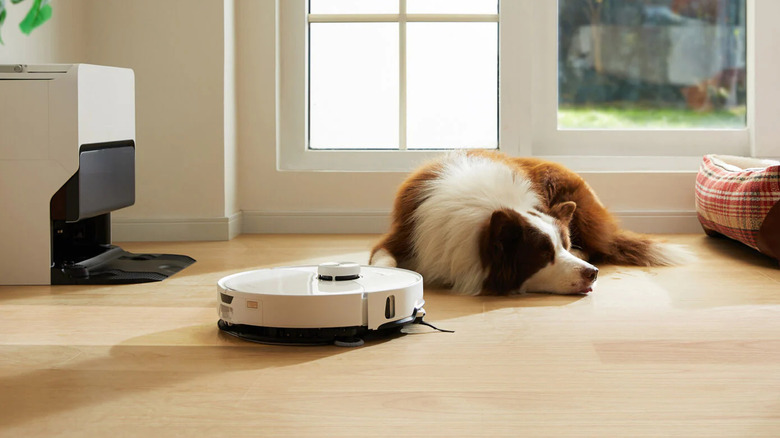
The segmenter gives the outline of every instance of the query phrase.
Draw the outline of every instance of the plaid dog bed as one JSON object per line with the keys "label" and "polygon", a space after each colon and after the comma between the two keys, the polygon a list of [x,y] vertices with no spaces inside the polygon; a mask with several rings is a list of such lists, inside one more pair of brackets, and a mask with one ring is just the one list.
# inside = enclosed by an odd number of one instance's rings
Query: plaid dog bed
{"label": "plaid dog bed", "polygon": [[[777,238],[780,234],[780,203],[780,162],[728,156],[708,155],[704,157],[697,176],[695,198],[697,215],[707,235],[720,234],[741,242],[753,248],[776,258],[780,257],[780,243]],[[772,216],[768,217],[771,210]]]}

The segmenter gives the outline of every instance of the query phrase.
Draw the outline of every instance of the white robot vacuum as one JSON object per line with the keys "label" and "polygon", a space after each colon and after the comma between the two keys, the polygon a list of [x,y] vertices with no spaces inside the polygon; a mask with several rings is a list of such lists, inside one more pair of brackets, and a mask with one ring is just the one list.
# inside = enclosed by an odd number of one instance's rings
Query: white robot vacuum
{"label": "white robot vacuum", "polygon": [[265,343],[298,344],[335,344],[346,346],[362,345],[364,337],[374,334],[398,332],[408,324],[421,323],[424,315],[423,279],[420,274],[405,269],[365,266],[348,262],[305,266],[293,266],[249,271],[227,276],[218,281],[218,326],[223,332],[246,340]]}

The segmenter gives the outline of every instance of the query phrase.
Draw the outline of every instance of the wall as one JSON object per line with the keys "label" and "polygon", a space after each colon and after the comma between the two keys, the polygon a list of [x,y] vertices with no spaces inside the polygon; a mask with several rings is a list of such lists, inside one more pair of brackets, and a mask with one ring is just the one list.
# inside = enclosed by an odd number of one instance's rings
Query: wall
{"label": "wall", "polygon": [[51,20],[26,37],[16,28],[28,8],[27,4],[13,5],[6,1],[10,13],[2,31],[6,46],[0,48],[0,63],[70,63],[81,62],[130,68],[135,71],[136,111],[136,205],[113,212],[115,240],[141,240],[224,239],[237,232],[236,133],[234,62],[233,0],[207,1],[175,0],[61,0],[52,4],[54,12]]}
{"label": "wall", "polygon": [[[333,231],[378,232],[383,227],[396,188],[403,178],[403,174],[387,173],[283,172],[276,169],[276,57],[275,1],[238,0],[237,5],[238,54],[239,122],[240,165],[239,170],[240,204],[244,214],[244,230],[250,232],[279,231],[305,231],[321,224],[320,232]],[[349,219],[351,226],[341,226],[335,221]]]}
{"label": "wall", "polygon": [[7,17],[0,31],[5,44],[0,46],[0,64],[23,64],[84,62],[87,55],[87,34],[84,28],[86,21],[87,0],[70,0],[52,5],[55,11],[50,20],[42,26],[36,29],[28,36],[23,34],[19,28],[19,24],[24,18],[31,5],[29,1],[16,5],[6,0]]}
{"label": "wall", "polygon": [[[224,159],[225,165],[224,170],[225,208],[224,213],[226,217],[232,217],[239,213],[238,196],[238,171],[237,116],[236,55],[235,0],[224,0],[224,85],[224,112],[223,116],[224,132]],[[231,238],[240,231],[238,226],[233,229],[234,234]]]}
{"label": "wall", "polygon": [[[396,188],[406,175],[399,173],[288,172],[276,170],[277,81],[286,80],[277,73],[276,0],[62,0],[55,2],[53,19],[28,37],[12,31],[25,11],[13,6],[2,32],[7,45],[0,47],[0,63],[84,62],[128,67],[136,71],[137,167],[136,205],[114,212],[114,240],[203,240],[226,239],[239,232],[380,232],[385,229]],[[698,231],[693,209],[692,173],[616,174],[596,173],[585,175],[609,207],[620,214],[630,228],[648,231]]]}
{"label": "wall", "polygon": [[[154,0],[90,0],[88,13],[89,59],[92,63],[133,68],[136,80],[137,180],[136,205],[113,214],[121,224],[131,224],[143,228],[145,220],[163,220],[157,224],[152,223],[148,228],[166,229],[165,221],[214,220],[225,217],[224,118],[224,38],[223,5],[222,1]],[[164,234],[173,233],[182,223],[174,222]]]}
{"label": "wall", "polygon": [[[382,232],[386,226],[395,191],[405,175],[400,173],[352,173],[280,171],[276,169],[276,123],[278,99],[275,85],[277,78],[277,41],[274,0],[237,0],[237,27],[239,143],[239,183],[244,232]],[[600,195],[605,204],[618,214],[629,228],[651,232],[668,230],[691,232],[700,231],[693,210],[693,188],[695,174],[688,172],[669,173],[589,173],[584,176]],[[278,76],[279,82],[288,79]]]}

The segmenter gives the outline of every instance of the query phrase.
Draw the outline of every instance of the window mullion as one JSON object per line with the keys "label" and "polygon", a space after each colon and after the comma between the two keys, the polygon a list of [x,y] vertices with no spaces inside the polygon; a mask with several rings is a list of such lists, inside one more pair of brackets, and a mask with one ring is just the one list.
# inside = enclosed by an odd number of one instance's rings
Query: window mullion
{"label": "window mullion", "polygon": [[[340,23],[363,22],[398,22],[401,14],[308,14],[307,18],[309,23]],[[406,22],[499,22],[499,14],[404,14]]]}
{"label": "window mullion", "polygon": [[366,23],[397,22],[399,18],[399,14],[308,14],[308,23],[345,23],[362,22]]}

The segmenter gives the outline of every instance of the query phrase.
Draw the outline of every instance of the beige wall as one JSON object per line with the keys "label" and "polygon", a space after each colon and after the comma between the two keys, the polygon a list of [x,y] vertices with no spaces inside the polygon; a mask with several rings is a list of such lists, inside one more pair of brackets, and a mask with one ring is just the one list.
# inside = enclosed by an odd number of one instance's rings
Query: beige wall
{"label": "beige wall", "polygon": [[225,165],[224,169],[225,215],[229,217],[240,210],[238,202],[238,180],[237,105],[236,70],[236,38],[235,15],[235,0],[224,0],[224,76],[224,157]]}
{"label": "beige wall", "polygon": [[86,0],[61,0],[54,3],[55,12],[50,20],[42,26],[36,29],[28,36],[23,34],[19,28],[19,24],[24,18],[31,5],[30,1],[15,5],[6,0],[7,17],[0,31],[5,44],[0,46],[0,64],[11,64],[64,63],[85,62],[87,49],[87,36],[84,26],[86,22]]}
{"label": "beige wall", "polygon": [[[273,222],[298,215],[315,217],[300,223],[309,225],[338,215],[368,218],[370,230],[383,222],[392,204],[394,193],[405,174],[383,173],[288,172],[276,170],[277,126],[277,55],[276,2],[285,0],[57,0],[52,20],[26,38],[15,29],[26,8],[12,5],[2,34],[7,46],[0,47],[0,63],[84,62],[133,68],[136,80],[137,148],[137,205],[116,212],[113,218],[139,228],[132,239],[141,238],[159,223],[181,228],[189,226],[176,220],[223,227],[227,218],[241,209],[246,215],[265,218],[244,229],[254,232],[275,229]],[[603,173],[586,176],[608,206],[616,211],[692,211],[692,175],[634,174],[619,176]],[[161,230],[153,239],[196,239],[200,236],[189,231],[172,237]]]}
{"label": "beige wall", "polygon": [[[242,211],[249,212],[385,212],[390,210],[396,189],[405,175],[398,173],[344,173],[276,171],[276,110],[277,98],[275,85],[276,65],[276,41],[275,0],[237,0],[237,31],[239,108],[240,204]],[[631,174],[596,173],[585,176],[609,207],[618,211],[684,211],[693,209],[693,184],[696,176],[689,173],[635,173]]]}
{"label": "beige wall", "polygon": [[133,68],[136,80],[137,180],[135,206],[117,212],[115,216],[121,218],[204,218],[223,217],[225,212],[224,161],[223,14],[224,10],[222,1],[184,0],[89,0],[88,23],[89,59],[91,63]]}
{"label": "beige wall", "polygon": [[403,178],[402,174],[390,173],[281,172],[276,170],[276,99],[275,89],[276,59],[275,0],[238,0],[237,7],[238,52],[239,124],[240,165],[239,169],[241,209],[245,211],[270,212],[344,212],[389,211],[395,189]]}
{"label": "beige wall", "polygon": [[51,20],[26,37],[16,27],[28,8],[27,4],[8,5],[10,14],[2,31],[6,46],[0,46],[0,63],[16,63],[81,62],[130,68],[135,71],[137,163],[136,205],[113,213],[115,218],[221,218],[237,211],[236,186],[225,173],[235,174],[225,163],[235,163],[235,111],[225,110],[226,105],[234,107],[232,94],[226,101],[226,92],[233,93],[232,81],[225,81],[225,73],[234,74],[225,67],[225,22],[232,26],[232,20],[224,21],[227,2],[232,10],[232,1],[194,0],[61,0],[52,4],[54,12]]}

